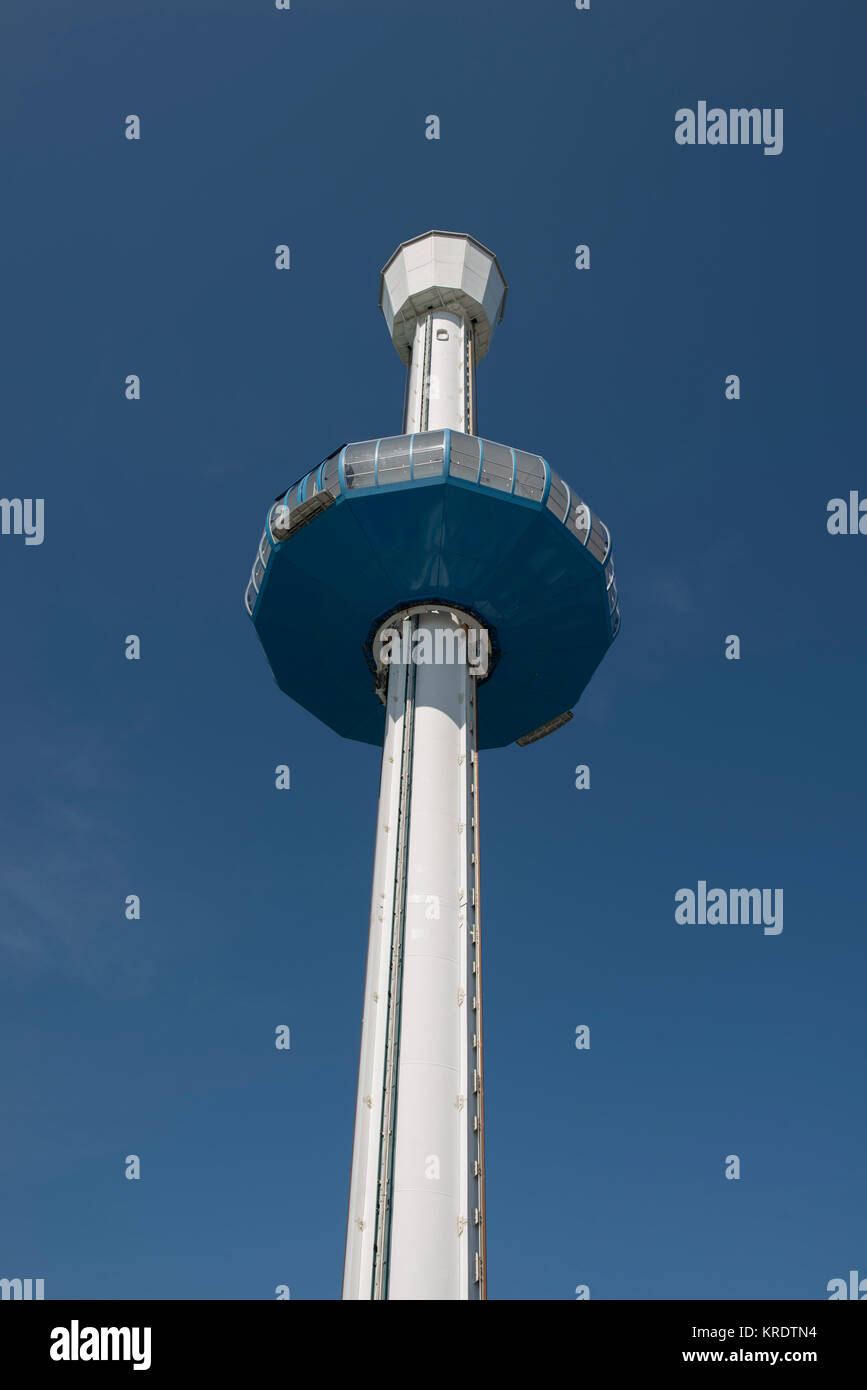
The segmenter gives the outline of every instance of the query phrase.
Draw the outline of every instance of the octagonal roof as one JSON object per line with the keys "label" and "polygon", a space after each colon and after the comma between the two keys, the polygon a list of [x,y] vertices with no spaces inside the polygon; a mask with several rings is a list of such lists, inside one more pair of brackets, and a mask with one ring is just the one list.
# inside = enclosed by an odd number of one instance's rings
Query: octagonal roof
{"label": "octagonal roof", "polygon": [[458,233],[432,231],[401,243],[381,272],[379,302],[398,354],[408,364],[415,324],[431,307],[464,314],[474,323],[476,361],[481,360],[487,353],[495,326],[502,319],[507,286],[496,256],[473,237]]}

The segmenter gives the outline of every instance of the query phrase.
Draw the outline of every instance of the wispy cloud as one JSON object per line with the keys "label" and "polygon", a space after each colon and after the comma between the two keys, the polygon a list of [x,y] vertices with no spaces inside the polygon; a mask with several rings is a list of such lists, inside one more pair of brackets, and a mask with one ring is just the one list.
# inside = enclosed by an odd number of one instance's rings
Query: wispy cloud
{"label": "wispy cloud", "polygon": [[655,575],[649,580],[645,591],[647,600],[653,606],[678,615],[683,615],[696,611],[692,595],[686,583],[679,575]]}
{"label": "wispy cloud", "polygon": [[139,995],[154,975],[148,952],[131,946],[124,910],[124,894],[135,889],[130,883],[135,847],[111,815],[112,792],[106,794],[99,756],[77,754],[72,758],[56,758],[51,786],[64,788],[64,794],[28,794],[18,797],[14,820],[6,832],[0,865],[0,959],[8,977],[55,970],[104,992]]}

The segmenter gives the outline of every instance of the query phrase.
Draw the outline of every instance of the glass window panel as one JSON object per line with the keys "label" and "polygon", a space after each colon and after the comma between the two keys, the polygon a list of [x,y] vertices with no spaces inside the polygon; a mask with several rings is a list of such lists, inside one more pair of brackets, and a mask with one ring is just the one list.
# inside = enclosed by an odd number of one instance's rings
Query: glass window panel
{"label": "glass window panel", "polygon": [[347,489],[374,486],[374,460],[377,441],[373,440],[351,445],[346,448],[344,459],[344,470]]}
{"label": "glass window panel", "polygon": [[595,529],[592,529],[587,541],[587,547],[590,552],[597,560],[602,561],[604,554],[604,548],[601,539],[600,533]]}
{"label": "glass window panel", "polygon": [[258,592],[264,573],[264,567],[258,555],[252,571],[252,581]]}
{"label": "glass window panel", "polygon": [[256,590],[251,579],[247,587],[245,594],[245,605],[250,616],[252,616],[256,597]]}
{"label": "glass window panel", "polygon": [[408,481],[410,477],[409,455],[410,447],[410,436],[399,436],[381,440],[378,457],[377,476],[379,485]]}
{"label": "glass window panel", "polygon": [[582,542],[586,545],[590,521],[590,511],[580,498],[576,498],[574,507],[570,515],[568,524]]}
{"label": "glass window panel", "polygon": [[556,475],[552,474],[551,485],[547,502],[548,509],[552,510],[561,521],[565,519],[568,505],[568,499],[565,485]]}
{"label": "glass window panel", "polygon": [[451,435],[450,466],[450,476],[474,480],[478,479],[480,448],[478,438],[453,431]]}
{"label": "glass window panel", "polygon": [[541,457],[528,454],[520,451],[516,451],[516,482],[515,491],[517,495],[540,501],[544,490],[545,472]]}
{"label": "glass window panel", "polygon": [[269,517],[269,525],[271,533],[275,540],[279,540],[285,536],[288,525],[288,516],[283,498],[273,504]]}
{"label": "glass window panel", "polygon": [[443,474],[444,431],[431,431],[415,435],[413,440],[412,455],[412,469],[414,478]]}
{"label": "glass window panel", "polygon": [[328,459],[323,470],[323,489],[336,497],[339,492],[339,454]]}
{"label": "glass window panel", "polygon": [[482,455],[482,472],[481,481],[483,485],[507,492],[511,492],[512,476],[513,469],[511,449],[484,440]]}
{"label": "glass window panel", "polygon": [[267,566],[268,561],[271,551],[271,547],[267,532],[268,531],[264,531],[260,540],[259,551],[259,556],[262,562],[263,566]]}
{"label": "glass window panel", "polygon": [[592,523],[590,533],[587,542],[587,548],[600,562],[604,562],[607,556],[610,542],[607,530],[602,522],[592,513]]}

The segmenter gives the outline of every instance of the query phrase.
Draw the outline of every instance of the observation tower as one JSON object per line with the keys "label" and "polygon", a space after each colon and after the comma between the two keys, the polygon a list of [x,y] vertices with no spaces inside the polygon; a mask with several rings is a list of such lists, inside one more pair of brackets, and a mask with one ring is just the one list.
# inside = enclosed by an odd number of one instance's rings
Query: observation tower
{"label": "observation tower", "polygon": [[343,1283],[343,1299],[464,1300],[486,1298],[484,1093],[482,1036],[479,749],[533,742],[564,724],[620,627],[609,530],[544,458],[476,435],[476,370],[503,315],[507,286],[495,255],[470,236],[434,231],[401,244],[381,272],[379,300],[394,346],[407,368],[402,433],[338,448],[277,498],[269,510],[244,600],[280,689],[341,736],[383,746]]}

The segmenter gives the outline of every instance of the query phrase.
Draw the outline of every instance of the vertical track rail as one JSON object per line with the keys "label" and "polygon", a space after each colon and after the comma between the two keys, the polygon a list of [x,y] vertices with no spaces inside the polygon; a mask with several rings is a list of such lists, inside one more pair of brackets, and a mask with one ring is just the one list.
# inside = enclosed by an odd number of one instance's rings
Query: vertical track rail
{"label": "vertical track rail", "polygon": [[430,414],[430,377],[433,319],[432,314],[428,313],[425,320],[424,353],[424,360],[421,385],[422,396],[420,432],[427,431]]}
{"label": "vertical track rail", "polygon": [[474,867],[475,911],[474,915],[475,947],[478,986],[476,1020],[476,1050],[479,1087],[477,1102],[479,1123],[478,1139],[479,1193],[480,1299],[487,1300],[486,1215],[486,1180],[484,1090],[482,953],[481,934],[480,820],[478,737],[478,699],[476,694],[474,709],[472,751],[473,773]]}
{"label": "vertical track rail", "polygon": [[[401,754],[399,807],[394,893],[394,904],[388,991],[388,1021],[385,1052],[383,1084],[384,1099],[380,1149],[376,1223],[376,1241],[373,1264],[371,1298],[385,1301],[388,1297],[388,1267],[391,1221],[391,1187],[394,1163],[394,1148],[399,1066],[401,989],[406,911],[406,868],[410,818],[412,761],[414,721],[415,669],[411,663],[407,670],[405,708]],[[416,625],[415,619],[406,618],[403,625],[404,638],[409,641]]]}
{"label": "vertical track rail", "polygon": [[409,351],[409,358],[406,375],[405,384],[402,423],[402,433],[409,433],[408,428],[410,405],[410,386],[412,378],[412,368],[413,350],[414,344],[410,344]]}
{"label": "vertical track rail", "polygon": [[471,435],[476,434],[475,416],[476,412],[475,399],[475,331],[471,323],[465,319],[464,324],[465,346],[464,360],[465,364],[465,385],[464,389],[465,413],[464,432]]}

